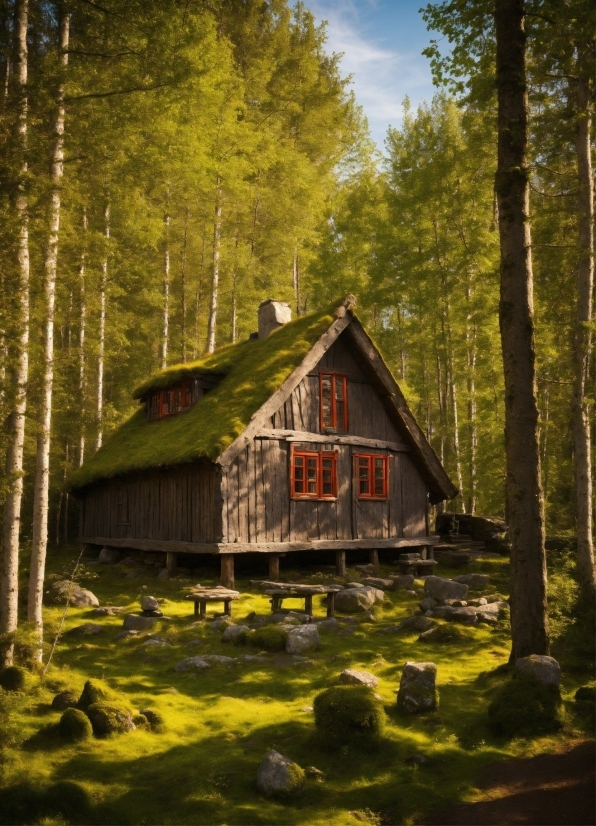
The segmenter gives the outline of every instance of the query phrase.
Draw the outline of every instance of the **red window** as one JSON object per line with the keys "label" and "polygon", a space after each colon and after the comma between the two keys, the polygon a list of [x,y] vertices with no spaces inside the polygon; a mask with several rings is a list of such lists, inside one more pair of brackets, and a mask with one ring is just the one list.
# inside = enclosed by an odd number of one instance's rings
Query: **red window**
{"label": "red window", "polygon": [[151,395],[150,417],[152,420],[160,418],[160,392],[156,392]]}
{"label": "red window", "polygon": [[295,451],[291,455],[291,498],[333,499],[337,497],[336,452]]}
{"label": "red window", "polygon": [[320,372],[320,427],[322,431],[332,429],[340,431],[348,431],[347,381],[347,377],[339,374]]}
{"label": "red window", "polygon": [[191,379],[182,382],[168,389],[154,392],[150,397],[150,410],[149,415],[151,420],[156,420],[177,414],[190,408],[193,403],[193,380]]}
{"label": "red window", "polygon": [[388,457],[380,455],[358,454],[355,457],[356,466],[358,498],[365,499],[386,499],[388,494]]}

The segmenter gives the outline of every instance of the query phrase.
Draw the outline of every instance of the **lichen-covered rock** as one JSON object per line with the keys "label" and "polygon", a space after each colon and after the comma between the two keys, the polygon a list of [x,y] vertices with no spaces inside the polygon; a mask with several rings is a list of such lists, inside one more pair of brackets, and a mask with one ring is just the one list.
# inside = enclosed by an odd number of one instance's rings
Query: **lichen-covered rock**
{"label": "lichen-covered rock", "polygon": [[91,705],[102,702],[108,699],[109,694],[109,690],[95,681],[87,680],[85,684],[82,692],[76,704],[78,708],[86,712]]}
{"label": "lichen-covered rock", "polygon": [[241,644],[246,642],[248,634],[250,630],[248,626],[244,625],[230,625],[225,628],[222,637],[222,642],[232,642],[235,644]]}
{"label": "lichen-covered rock", "polygon": [[339,681],[341,684],[352,685],[363,685],[372,688],[376,688],[379,682],[377,677],[369,672],[355,669],[346,669],[339,675]]}
{"label": "lichen-covered rock", "polygon": [[394,590],[398,590],[402,589],[409,590],[413,589],[414,585],[415,577],[410,574],[404,574],[391,577],[393,584]]}
{"label": "lichen-covered rock", "polygon": [[437,665],[431,662],[406,662],[403,669],[397,697],[397,703],[400,708],[409,713],[417,713],[434,710],[437,706],[437,694],[436,685]]}
{"label": "lichen-covered rock", "polygon": [[52,708],[59,711],[63,711],[69,708],[75,708],[77,705],[79,696],[78,692],[72,689],[65,689],[54,696],[51,704]]}
{"label": "lichen-covered rock", "polygon": [[141,709],[140,714],[144,716],[148,722],[151,730],[160,732],[164,730],[165,726],[165,721],[163,717],[160,713],[155,711],[151,709]]}
{"label": "lichen-covered rock", "polygon": [[385,591],[386,590],[393,590],[393,580],[377,577],[368,577],[363,579],[363,583],[377,589]]}
{"label": "lichen-covered rock", "polygon": [[491,578],[488,574],[474,573],[473,573],[456,576],[453,581],[467,585],[470,590],[481,590],[489,586]]}
{"label": "lichen-covered rock", "polygon": [[137,631],[147,630],[153,627],[156,622],[156,618],[152,617],[145,617],[134,614],[128,614],[124,617],[123,626],[126,630],[139,630]]}
{"label": "lichen-covered rock", "polygon": [[403,620],[399,625],[399,630],[402,630],[416,632],[423,632],[433,627],[437,624],[429,617],[421,615],[414,615]]}
{"label": "lichen-covered rock", "polygon": [[257,787],[259,791],[267,796],[293,797],[301,794],[303,790],[304,778],[304,772],[300,766],[275,750],[271,750],[262,761],[257,772]]}
{"label": "lichen-covered rock", "polygon": [[76,636],[94,636],[104,632],[104,626],[94,623],[84,623],[84,624],[74,627],[67,632],[69,635]]}
{"label": "lichen-covered rock", "polygon": [[426,577],[425,581],[424,590],[425,596],[433,598],[438,602],[442,602],[447,599],[465,599],[468,592],[468,586],[464,584],[448,579],[432,575]]}
{"label": "lichen-covered rock", "polygon": [[149,595],[143,595],[141,599],[141,607],[143,611],[150,611],[159,610],[159,604],[158,600],[154,597]]}
{"label": "lichen-covered rock", "polygon": [[211,667],[210,663],[205,659],[198,656],[185,658],[176,665],[174,670],[178,672],[188,672],[205,670]]}
{"label": "lichen-covered rock", "polygon": [[288,633],[286,644],[286,652],[290,654],[299,654],[308,651],[317,649],[320,644],[320,637],[316,625],[303,625],[291,629]]}
{"label": "lichen-covered rock", "polygon": [[77,585],[68,580],[63,580],[52,583],[48,594],[50,603],[57,604],[65,604],[68,597],[69,604],[75,607],[98,607],[100,603],[98,599],[92,592]]}
{"label": "lichen-covered rock", "polygon": [[124,708],[104,702],[100,702],[90,705],[86,712],[92,725],[94,734],[98,737],[105,737],[111,734],[118,733],[125,733],[135,730],[131,712]]}
{"label": "lichen-covered rock", "polygon": [[561,677],[561,670],[558,662],[552,657],[544,655],[532,655],[522,658],[518,658],[515,663],[515,670],[520,673],[531,676],[544,685],[553,685],[559,688]]}
{"label": "lichen-covered rock", "polygon": [[368,610],[377,602],[382,602],[384,599],[384,592],[380,590],[367,586],[364,587],[343,589],[335,594],[335,609],[340,612],[345,613],[360,613]]}

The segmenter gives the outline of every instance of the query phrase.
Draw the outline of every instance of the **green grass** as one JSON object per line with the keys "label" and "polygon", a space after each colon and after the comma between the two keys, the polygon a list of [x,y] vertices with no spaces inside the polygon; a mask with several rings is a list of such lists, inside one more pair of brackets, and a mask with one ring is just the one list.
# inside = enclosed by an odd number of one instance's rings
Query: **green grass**
{"label": "green grass", "polygon": [[[416,634],[378,634],[379,630],[413,613],[418,599],[396,591],[383,606],[374,608],[377,621],[358,623],[351,635],[321,631],[321,648],[297,665],[286,655],[268,654],[266,662],[248,663],[233,667],[217,666],[196,674],[174,672],[174,665],[185,657],[210,653],[238,656],[255,650],[228,646],[204,623],[195,624],[190,604],[182,599],[191,580],[158,581],[153,571],[144,578],[127,580],[118,565],[84,570],[81,584],[93,590],[102,602],[137,611],[140,594],[148,592],[166,600],[161,608],[170,619],[152,630],[171,642],[172,648],[144,647],[148,634],[114,642],[123,620],[117,617],[92,618],[88,609],[68,609],[66,630],[89,620],[105,625],[105,633],[86,639],[66,634],[59,643],[49,674],[16,698],[10,695],[12,725],[18,718],[19,736],[3,749],[0,813],[4,794],[14,794],[28,782],[41,793],[63,780],[78,784],[93,803],[87,816],[74,822],[110,824],[312,824],[316,826],[354,826],[359,822],[350,812],[368,813],[370,823],[417,823],[426,813],[449,802],[474,799],[479,770],[490,761],[549,750],[583,731],[572,711],[574,691],[588,680],[585,673],[563,671],[564,728],[558,734],[531,740],[500,741],[489,734],[486,709],[507,674],[492,673],[494,668],[507,662],[509,650],[508,626],[472,628],[463,640],[453,644],[420,644]],[[374,672],[388,719],[382,736],[369,749],[347,743],[329,751],[318,742],[311,708],[315,696],[332,685],[347,666]],[[103,682],[120,703],[136,712],[149,707],[164,717],[163,732],[141,730],[100,740],[92,738],[75,745],[65,743],[56,732],[61,713],[51,709],[52,697],[64,687],[81,691],[87,679]],[[322,782],[307,778],[304,796],[287,804],[259,796],[254,783],[259,762],[272,747],[304,767],[314,766],[326,774]],[[397,711],[395,699],[402,667],[405,660],[431,660],[438,664],[439,712],[408,717]],[[243,596],[234,605],[234,619],[240,620],[251,612],[269,613],[267,598],[251,591],[247,579],[236,583]],[[480,565],[494,576],[491,590],[507,593],[508,561],[498,559]],[[50,569],[57,572],[68,564],[75,551],[51,559]],[[63,608],[46,608],[47,624],[55,628]],[[406,757],[420,751],[430,759],[424,766],[405,762]],[[39,813],[16,822],[58,824]],[[308,567],[299,574],[303,581],[324,579]],[[198,578],[204,584],[217,584],[211,568]],[[324,617],[325,607],[315,599],[315,613]],[[356,570],[348,570],[348,581],[360,578]]]}

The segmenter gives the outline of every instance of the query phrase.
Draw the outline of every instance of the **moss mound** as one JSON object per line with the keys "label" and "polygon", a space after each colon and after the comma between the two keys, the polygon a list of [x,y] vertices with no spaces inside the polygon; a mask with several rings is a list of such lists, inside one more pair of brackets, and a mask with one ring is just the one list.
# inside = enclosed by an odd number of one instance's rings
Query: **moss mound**
{"label": "moss mound", "polygon": [[0,670],[0,686],[6,690],[15,692],[24,691],[26,687],[27,679],[27,672],[22,667],[13,665],[12,666],[8,666]]}
{"label": "moss mound", "polygon": [[151,709],[142,709],[141,713],[145,718],[147,720],[152,731],[160,732],[165,729],[165,721],[163,717],[160,713],[155,711]]}
{"label": "moss mound", "polygon": [[70,822],[78,824],[86,821],[92,805],[91,798],[84,788],[72,781],[61,781],[52,785],[46,790],[42,804],[43,813],[61,816]]}
{"label": "moss mound", "polygon": [[258,629],[248,636],[248,640],[251,646],[260,649],[272,652],[276,652],[285,650],[288,632],[274,625],[269,625]]}
{"label": "moss mound", "polygon": [[52,701],[52,708],[59,711],[62,711],[68,708],[76,708],[79,700],[79,695],[77,691],[73,689],[66,689],[56,694]]}
{"label": "moss mound", "polygon": [[93,728],[93,733],[98,737],[106,737],[112,734],[129,732],[134,730],[135,728],[130,711],[122,707],[103,702],[99,702],[90,705],[86,712]]}
{"label": "moss mound", "polygon": [[79,709],[86,712],[91,705],[105,701],[110,698],[109,691],[104,687],[95,682],[87,680],[85,684],[82,692],[76,704]]}
{"label": "moss mound", "polygon": [[444,624],[431,629],[425,632],[418,637],[418,641],[426,644],[437,643],[441,644],[461,642],[470,640],[470,636],[457,626],[453,624]]}
{"label": "moss mound", "polygon": [[79,742],[91,737],[92,733],[92,727],[89,719],[81,710],[74,708],[67,708],[62,715],[60,720],[59,727],[60,736],[64,739],[70,742]]}
{"label": "moss mound", "polygon": [[500,688],[488,708],[488,720],[489,728],[494,735],[508,737],[531,737],[551,733],[558,730],[561,726],[560,714],[561,698],[558,687],[551,685],[544,685],[532,676],[515,673],[511,679]]}
{"label": "moss mound", "polygon": [[134,724],[135,728],[149,730],[150,726],[149,722],[147,718],[143,713],[139,713],[132,717],[132,721]]}
{"label": "moss mound", "polygon": [[587,685],[579,688],[575,693],[574,698],[576,703],[587,703],[596,704],[596,686],[592,685]]}
{"label": "moss mound", "polygon": [[335,739],[344,739],[354,735],[381,735],[384,729],[386,717],[382,701],[375,694],[371,689],[365,686],[343,686],[339,685],[327,689],[315,697],[314,704],[315,723],[318,730],[326,735]]}

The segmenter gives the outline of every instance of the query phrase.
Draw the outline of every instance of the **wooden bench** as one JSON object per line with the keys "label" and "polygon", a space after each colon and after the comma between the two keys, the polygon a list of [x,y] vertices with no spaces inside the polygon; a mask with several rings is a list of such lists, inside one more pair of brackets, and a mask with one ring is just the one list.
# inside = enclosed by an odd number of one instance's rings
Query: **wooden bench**
{"label": "wooden bench", "polygon": [[325,595],[327,598],[327,617],[330,618],[334,616],[334,606],[335,594],[342,589],[340,586],[317,586],[298,585],[279,588],[274,588],[265,590],[266,595],[271,596],[271,601],[272,614],[280,610],[284,599],[297,599],[304,598],[304,613],[312,617],[313,615],[313,597],[317,595]]}
{"label": "wooden bench", "polygon": [[216,588],[197,590],[187,595],[185,598],[194,602],[194,616],[204,620],[206,616],[207,603],[223,602],[224,606],[224,616],[231,616],[231,602],[240,598],[240,592],[220,587]]}

